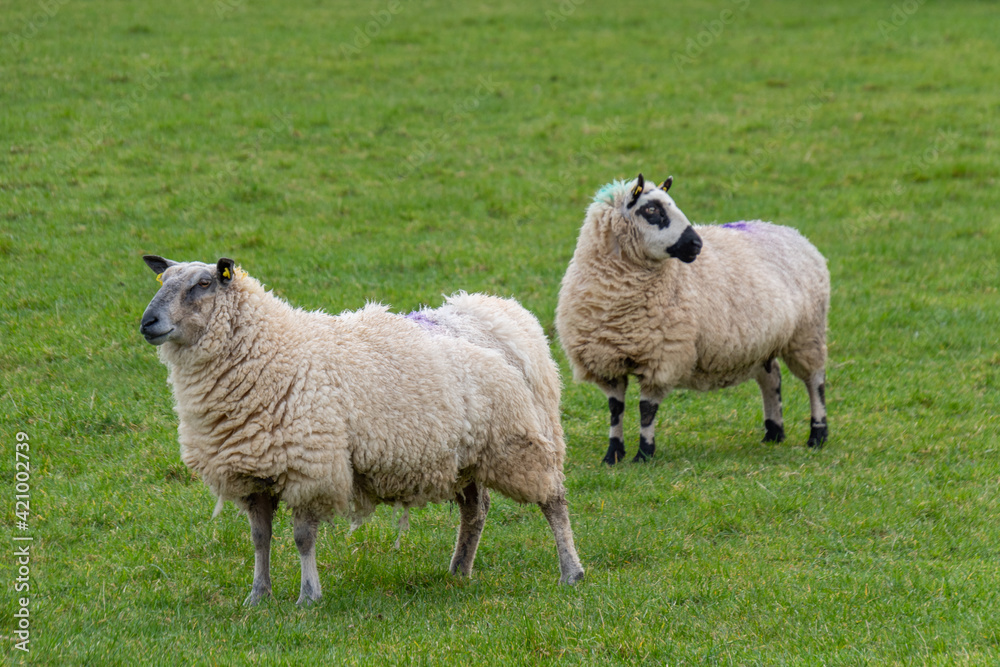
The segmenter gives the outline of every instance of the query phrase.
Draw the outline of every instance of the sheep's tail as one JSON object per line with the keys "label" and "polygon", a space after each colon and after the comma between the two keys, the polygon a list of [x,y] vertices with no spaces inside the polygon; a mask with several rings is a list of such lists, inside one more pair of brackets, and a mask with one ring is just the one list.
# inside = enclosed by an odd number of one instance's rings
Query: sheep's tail
{"label": "sheep's tail", "polygon": [[399,517],[398,524],[398,530],[397,537],[394,544],[394,549],[399,550],[401,546],[401,541],[404,535],[409,529],[409,508],[401,503],[397,503],[394,508],[394,516],[397,510],[402,510]]}
{"label": "sheep's tail", "polygon": [[211,517],[213,519],[217,518],[222,511],[224,506],[224,500],[220,495],[218,498]]}

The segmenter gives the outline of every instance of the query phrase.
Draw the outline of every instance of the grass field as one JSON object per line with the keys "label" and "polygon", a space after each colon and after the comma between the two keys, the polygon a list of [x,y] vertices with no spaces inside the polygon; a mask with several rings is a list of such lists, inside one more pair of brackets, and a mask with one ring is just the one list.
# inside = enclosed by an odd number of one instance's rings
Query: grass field
{"label": "grass field", "polygon": [[[5,513],[0,631],[5,661],[44,664],[995,664],[1000,661],[1000,405],[998,155],[1000,16],[993,2],[721,0],[598,3],[591,0],[479,3],[216,0],[151,3],[0,1],[0,503]],[[586,579],[573,589],[559,587],[555,547],[540,511],[496,496],[471,581],[446,573],[459,514],[448,505],[415,511],[399,551],[390,507],[350,536],[344,520],[322,528],[317,552],[325,598],[313,608],[297,609],[298,563],[287,510],[280,513],[273,555],[274,600],[255,609],[241,607],[252,577],[253,552],[245,519],[230,508],[212,522],[213,497],[180,461],[166,371],[136,329],[157,284],[140,258],[145,253],[208,261],[229,255],[295,305],[337,312],[377,299],[405,312],[462,288],[514,296],[541,318],[563,372],[569,502]],[[651,179],[676,178],[670,194],[697,223],[759,218],[797,227],[828,256],[833,285],[827,376],[831,438],[822,452],[807,451],[808,409],[804,388],[786,372],[786,444],[764,444],[756,385],[708,394],[676,392],[660,408],[655,462],[604,468],[607,409],[598,389],[572,383],[552,326],[558,288],[589,200],[601,184],[641,172]],[[26,531],[15,526],[16,433],[28,437],[30,504]],[[30,654],[15,649],[22,596],[29,596]],[[16,549],[30,543],[28,593],[18,592]],[[625,423],[630,456],[638,439],[637,396],[633,388]]]}

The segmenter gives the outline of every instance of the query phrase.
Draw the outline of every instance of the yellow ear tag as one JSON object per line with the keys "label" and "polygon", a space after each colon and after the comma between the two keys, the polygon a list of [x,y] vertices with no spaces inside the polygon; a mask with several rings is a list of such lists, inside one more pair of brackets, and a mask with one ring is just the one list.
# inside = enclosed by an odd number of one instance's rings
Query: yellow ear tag
{"label": "yellow ear tag", "polygon": [[223,278],[227,279],[227,280],[231,278],[231,275],[229,270],[228,267],[223,270],[222,274]]}
{"label": "yellow ear tag", "polygon": [[637,197],[641,195],[643,191],[644,188],[638,185],[633,188],[632,195],[633,197]]}
{"label": "yellow ear tag", "polygon": [[156,279],[158,283],[162,286],[163,283],[162,278],[163,273],[160,273],[156,275]]}

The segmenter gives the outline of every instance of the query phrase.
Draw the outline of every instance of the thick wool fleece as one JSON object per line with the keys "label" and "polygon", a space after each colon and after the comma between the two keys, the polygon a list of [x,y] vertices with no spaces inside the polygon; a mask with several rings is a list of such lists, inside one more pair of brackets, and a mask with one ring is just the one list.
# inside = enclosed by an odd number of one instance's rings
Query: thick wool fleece
{"label": "thick wool fleece", "polygon": [[342,515],[361,520],[381,501],[410,507],[452,498],[472,480],[521,502],[546,502],[562,492],[564,445],[559,419],[559,380],[544,334],[536,319],[513,301],[481,295],[456,294],[441,308],[402,316],[376,304],[337,316],[295,309],[263,288],[257,281],[241,272],[217,297],[206,333],[192,346],[163,345],[160,350],[176,400],[182,458],[220,498],[242,505],[250,494],[268,491],[293,508],[308,507],[319,519]]}
{"label": "thick wool fleece", "polygon": [[825,335],[830,285],[824,257],[794,229],[757,221],[694,227],[704,243],[700,255],[691,264],[672,259],[654,262],[644,256],[634,227],[622,218],[617,204],[598,201],[590,206],[572,260],[562,282],[556,318],[557,331],[577,379],[602,384],[629,375],[639,376],[642,387],[661,394],[678,387],[707,390],[738,384],[750,378],[756,368],[774,357],[783,357],[796,375],[804,376],[824,366],[826,354]]}

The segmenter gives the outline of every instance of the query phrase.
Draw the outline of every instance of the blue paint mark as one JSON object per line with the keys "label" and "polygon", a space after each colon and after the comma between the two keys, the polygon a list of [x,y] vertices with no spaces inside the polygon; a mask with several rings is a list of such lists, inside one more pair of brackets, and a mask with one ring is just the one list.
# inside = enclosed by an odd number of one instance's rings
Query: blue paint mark
{"label": "blue paint mark", "polygon": [[721,225],[724,228],[734,229],[742,231],[750,231],[751,227],[749,223],[745,222],[732,222]]}
{"label": "blue paint mark", "polygon": [[426,312],[421,310],[412,312],[403,316],[415,323],[420,325],[426,329],[432,329],[438,327],[437,323],[427,316]]}
{"label": "blue paint mark", "polygon": [[594,197],[594,202],[604,203],[609,205],[613,205],[615,197],[624,193],[627,187],[626,181],[616,180],[601,187]]}

